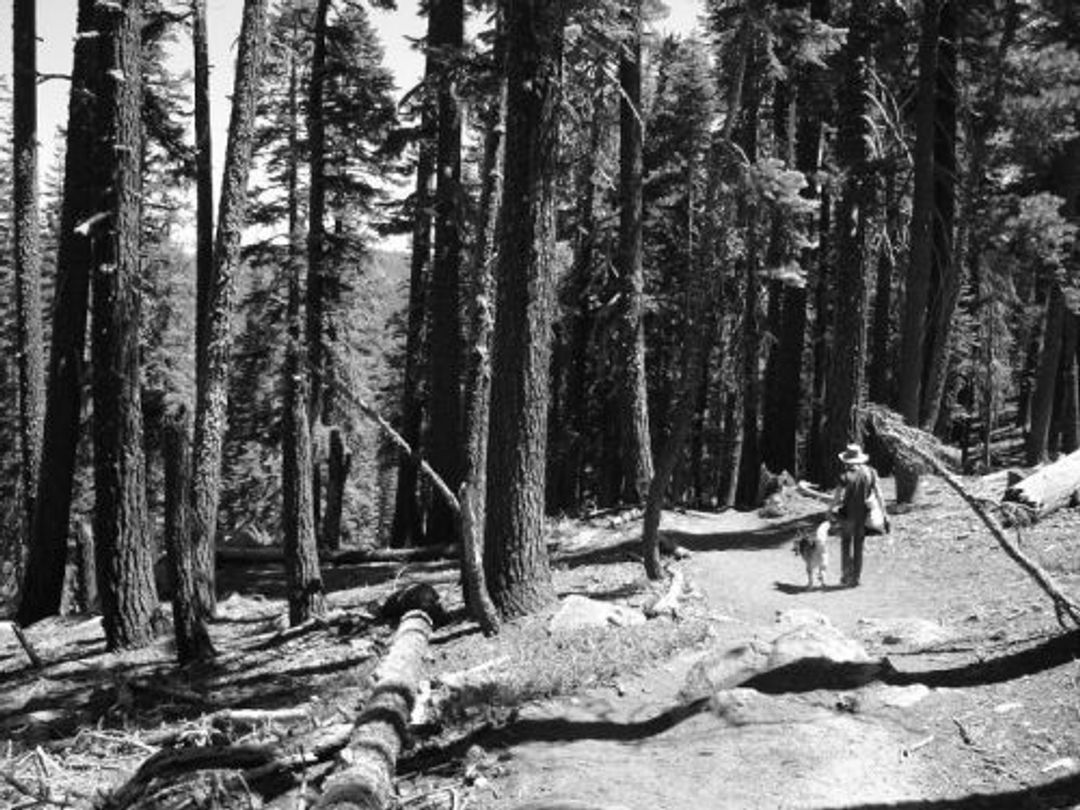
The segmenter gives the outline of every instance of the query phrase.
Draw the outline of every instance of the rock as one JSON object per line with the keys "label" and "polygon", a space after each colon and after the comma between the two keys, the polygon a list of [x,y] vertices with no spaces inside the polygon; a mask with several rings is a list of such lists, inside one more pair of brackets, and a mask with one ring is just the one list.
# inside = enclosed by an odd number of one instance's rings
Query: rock
{"label": "rock", "polygon": [[913,684],[906,686],[884,686],[879,695],[881,701],[884,705],[897,708],[909,708],[922,700],[931,693],[931,689],[923,684]]}
{"label": "rock", "polygon": [[549,621],[549,630],[554,631],[571,630],[584,627],[626,626],[644,623],[646,619],[643,613],[625,606],[606,603],[578,595],[570,595],[563,600],[559,608]]}
{"label": "rock", "polygon": [[782,626],[792,628],[806,625],[832,627],[831,621],[823,614],[815,610],[802,608],[795,608],[789,610],[777,612],[776,623]]}
{"label": "rock", "polygon": [[690,668],[679,696],[685,700],[692,700],[726,690],[739,684],[766,668],[769,650],[769,646],[755,639],[733,647],[727,647],[708,653]]}
{"label": "rock", "polygon": [[862,638],[888,646],[899,645],[917,647],[924,647],[940,643],[951,638],[952,632],[937,622],[919,618],[902,618],[884,619],[864,618],[859,620],[857,633]]}
{"label": "rock", "polygon": [[802,659],[823,659],[834,662],[852,662],[863,663],[872,661],[863,647],[857,642],[849,638],[829,624],[802,624],[784,632],[773,641],[767,663],[768,669],[774,669]]}

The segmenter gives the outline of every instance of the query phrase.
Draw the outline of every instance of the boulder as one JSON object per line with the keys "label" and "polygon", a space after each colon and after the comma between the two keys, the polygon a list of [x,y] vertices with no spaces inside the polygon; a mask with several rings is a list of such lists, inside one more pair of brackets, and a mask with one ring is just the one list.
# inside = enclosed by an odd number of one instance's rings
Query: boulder
{"label": "boulder", "polygon": [[565,598],[549,622],[549,630],[554,631],[572,630],[585,627],[597,627],[626,626],[643,623],[647,620],[641,611],[624,606],[598,601],[579,595],[570,595]]}
{"label": "boulder", "polygon": [[693,665],[688,673],[680,695],[683,699],[688,701],[714,694],[738,685],[766,668],[769,651],[768,645],[755,639],[747,642],[708,653]]}
{"label": "boulder", "polygon": [[840,663],[864,663],[872,661],[863,647],[857,642],[849,638],[829,624],[800,624],[780,634],[772,643],[767,662],[767,669],[775,669],[802,659],[820,659]]}

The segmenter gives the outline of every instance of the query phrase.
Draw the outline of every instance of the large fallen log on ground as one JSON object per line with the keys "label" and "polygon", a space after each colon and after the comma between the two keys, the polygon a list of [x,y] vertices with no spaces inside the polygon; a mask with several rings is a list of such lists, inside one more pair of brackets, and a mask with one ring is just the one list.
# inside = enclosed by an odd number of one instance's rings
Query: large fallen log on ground
{"label": "large fallen log on ground", "polygon": [[356,729],[347,749],[350,762],[347,768],[329,778],[324,792],[316,806],[317,810],[383,810],[390,805],[394,772],[419,687],[422,662],[432,628],[432,621],[424,611],[411,611],[403,617],[386,658],[381,662],[375,674],[376,682],[374,692],[358,718]]}
{"label": "large fallen log on ground", "polygon": [[[320,562],[324,564],[407,563],[454,559],[460,556],[460,543],[450,543],[441,545],[413,548],[348,549],[333,551],[319,551]],[[284,562],[283,547],[274,545],[242,547],[230,546],[218,547],[216,556],[218,563],[226,564],[230,563],[241,564]]]}
{"label": "large fallen log on ground", "polygon": [[1057,510],[1074,504],[1080,490],[1080,451],[1076,451],[1046,466],[1007,488],[1002,498],[1003,503],[1017,504],[1024,508],[1010,513],[1013,522],[1019,522],[1018,517],[1025,516],[1032,523]]}

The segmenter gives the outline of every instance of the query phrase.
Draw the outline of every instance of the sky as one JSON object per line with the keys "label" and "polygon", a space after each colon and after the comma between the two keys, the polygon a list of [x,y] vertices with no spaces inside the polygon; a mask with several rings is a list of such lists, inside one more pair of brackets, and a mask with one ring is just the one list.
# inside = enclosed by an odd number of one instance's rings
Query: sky
{"label": "sky", "polygon": [[[232,91],[232,78],[243,3],[239,0],[207,0],[207,9],[211,79],[211,117],[216,196],[225,147],[228,118],[228,101]],[[426,20],[418,14],[418,0],[397,0],[397,11],[370,10],[371,19],[379,33],[386,55],[386,64],[395,72],[399,97],[418,82],[423,70],[423,57],[409,45],[409,40],[422,37],[426,30]],[[77,0],[41,0],[37,3],[38,73],[69,75],[71,71]],[[41,145],[39,160],[43,177],[55,153],[55,136],[59,127],[66,124],[69,83],[66,79],[50,79],[38,85],[38,128]],[[703,0],[666,0],[670,13],[667,20],[659,24],[660,29],[686,33],[694,28]],[[11,3],[0,0],[0,65],[10,88],[11,64]],[[182,39],[172,67],[177,73],[191,69],[191,50]]]}

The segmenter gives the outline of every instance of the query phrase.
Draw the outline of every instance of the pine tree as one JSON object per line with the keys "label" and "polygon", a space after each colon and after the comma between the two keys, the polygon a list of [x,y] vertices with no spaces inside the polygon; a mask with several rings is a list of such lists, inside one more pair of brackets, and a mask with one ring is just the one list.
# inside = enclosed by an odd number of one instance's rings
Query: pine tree
{"label": "pine tree", "polygon": [[503,616],[519,616],[534,611],[552,598],[551,574],[543,534],[543,523],[550,331],[553,303],[554,171],[559,128],[559,87],[564,15],[563,3],[525,0],[506,9],[507,50],[514,57],[506,59],[507,111],[504,182],[500,213],[495,324],[492,359],[491,437],[488,464],[485,566],[491,597]]}
{"label": "pine tree", "polygon": [[93,370],[95,503],[94,522],[98,580],[108,649],[140,647],[152,640],[156,599],[148,534],[140,381],[139,329],[140,291],[138,285],[140,258],[142,171],[142,1],[130,0],[117,7],[98,7],[96,14],[101,71],[96,78],[97,100],[105,114],[92,163],[101,214],[92,225],[93,318],[92,343]]}

